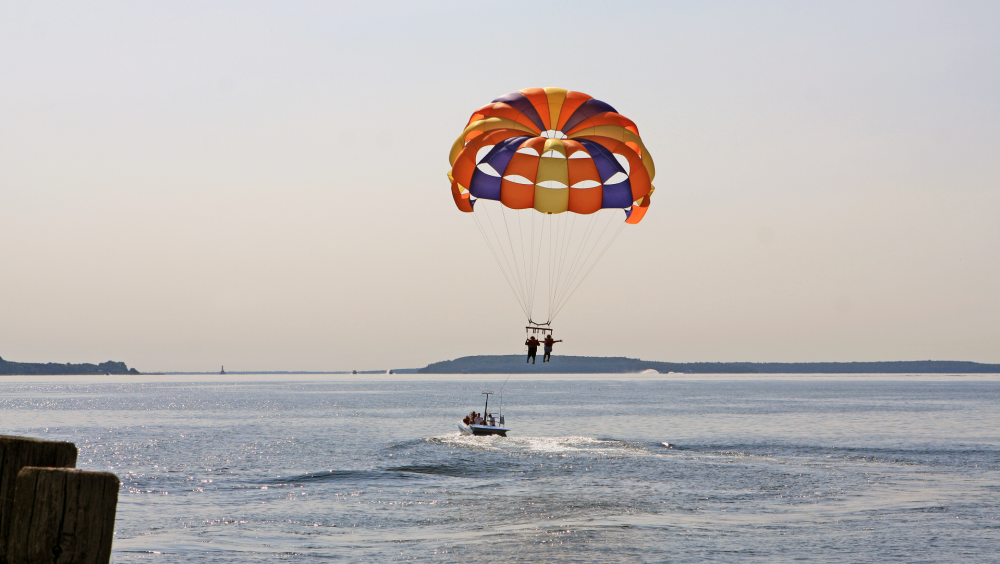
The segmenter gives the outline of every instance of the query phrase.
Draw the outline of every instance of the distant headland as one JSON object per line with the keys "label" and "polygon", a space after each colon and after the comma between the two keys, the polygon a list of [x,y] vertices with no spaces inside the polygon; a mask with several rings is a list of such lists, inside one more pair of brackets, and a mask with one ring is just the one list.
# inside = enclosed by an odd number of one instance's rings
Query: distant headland
{"label": "distant headland", "polygon": [[0,375],[94,375],[117,374],[139,375],[140,373],[134,368],[129,369],[124,362],[109,361],[95,365],[87,363],[80,364],[38,363],[9,362],[0,357]]}
{"label": "distant headland", "polygon": [[702,362],[694,363],[679,363],[652,361],[621,357],[554,356],[550,363],[525,363],[525,355],[484,356],[463,357],[453,360],[433,363],[415,372],[427,374],[451,374],[458,373],[481,374],[521,373],[603,373],[612,374],[654,371],[662,373],[719,374],[807,374],[812,373],[835,374],[853,374],[876,373],[890,374],[919,373],[1000,373],[1000,364],[987,364],[963,361],[931,361],[843,362],[774,363],[733,362],[729,363]]}

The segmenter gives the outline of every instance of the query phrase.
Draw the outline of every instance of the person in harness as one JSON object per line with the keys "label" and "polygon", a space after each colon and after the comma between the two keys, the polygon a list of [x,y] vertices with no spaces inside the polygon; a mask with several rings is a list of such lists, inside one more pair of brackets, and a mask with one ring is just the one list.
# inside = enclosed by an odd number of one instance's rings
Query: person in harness
{"label": "person in harness", "polygon": [[550,361],[553,345],[553,344],[558,342],[562,342],[562,340],[554,340],[551,334],[547,334],[543,342],[544,346],[544,351],[543,362],[548,362]]}
{"label": "person in harness", "polygon": [[528,354],[526,362],[530,360],[533,365],[536,358],[537,348],[540,343],[535,336],[531,336],[525,343],[528,348]]}

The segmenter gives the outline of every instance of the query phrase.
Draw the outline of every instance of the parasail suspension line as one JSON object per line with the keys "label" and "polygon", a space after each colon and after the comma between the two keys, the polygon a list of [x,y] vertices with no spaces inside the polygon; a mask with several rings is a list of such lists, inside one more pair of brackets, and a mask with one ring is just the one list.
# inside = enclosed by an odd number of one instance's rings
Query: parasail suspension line
{"label": "parasail suspension line", "polygon": [[[499,259],[491,241],[486,234],[478,217],[473,213],[472,215],[483,238],[489,247],[497,264],[500,269],[513,293],[518,296],[519,292],[511,278],[513,274],[513,270],[510,266],[506,253],[500,245],[504,260],[507,264],[507,270],[505,270]],[[499,238],[488,212],[484,210],[490,223],[493,232],[499,244]],[[521,292],[522,298],[519,302],[519,305],[526,316],[530,316],[528,312],[523,305],[523,293]],[[518,280],[518,287],[520,281]]]}
{"label": "parasail suspension line", "polygon": [[[506,280],[511,292],[513,292],[516,297],[517,293],[517,290],[514,285],[500,261],[500,257],[497,256],[496,250],[493,249],[493,244],[487,236],[483,227],[475,213],[472,214],[472,219],[476,220],[476,225],[479,229],[479,234],[483,236],[483,240],[490,249],[490,253],[500,269],[500,273],[503,274],[504,280]],[[524,306],[521,306],[521,311],[524,311],[524,315],[528,315],[528,311],[525,311]],[[507,261],[507,254],[504,252],[504,261]]]}
{"label": "parasail suspension line", "polygon": [[614,242],[622,231],[625,225],[623,221],[611,239],[598,256],[596,260],[592,263],[590,267],[556,311],[551,316],[550,318],[552,321],[565,305],[570,300],[582,283],[589,275],[594,268]]}
{"label": "parasail suspension line", "polygon": [[[537,283],[542,252],[542,246],[544,238],[545,227],[548,222],[549,215],[545,214],[540,224],[540,231],[538,239],[538,246],[534,261],[532,287],[532,304],[534,303],[535,295],[535,290],[537,287]],[[534,235],[534,220],[535,214],[532,214],[532,231]],[[535,244],[532,241],[533,249]]]}
{"label": "parasail suspension line", "polygon": [[[587,224],[584,235],[584,239],[578,248],[570,267],[568,275],[564,282],[563,286],[558,289],[560,297],[564,295],[572,285],[585,265],[591,254],[613,220],[613,213],[609,218],[609,220],[605,227],[582,263],[579,261],[587,251],[591,238],[596,230],[599,219],[596,217]],[[557,308],[559,307],[561,299],[557,301]]]}
{"label": "parasail suspension line", "polygon": [[[513,244],[510,235],[510,229],[507,220],[506,215],[503,211],[502,205],[500,209],[504,222],[505,228],[507,231],[508,240],[513,254]],[[526,310],[529,318],[531,314],[531,307],[527,300],[526,292],[522,292],[522,299],[524,302],[524,307]],[[519,282],[521,279],[520,268],[516,259],[514,256],[514,263]],[[521,246],[522,250],[522,259],[523,257],[523,242]],[[520,220],[519,216],[518,214],[519,222]],[[525,284],[527,281],[525,278]],[[520,236],[520,229],[519,234]]]}
{"label": "parasail suspension line", "polygon": [[565,220],[562,231],[562,241],[558,244],[559,254],[556,281],[551,291],[553,292],[553,301],[558,302],[559,293],[558,289],[562,280],[562,276],[566,260],[568,256],[567,249],[568,246],[567,241],[572,239],[572,235],[575,229],[576,215],[574,214],[570,221],[570,228],[567,235],[565,227]]}
{"label": "parasail suspension line", "polygon": [[[593,270],[622,231],[625,221],[611,229],[620,217],[610,208],[577,218],[577,213],[543,214],[535,219],[535,209],[513,210],[496,201],[479,199],[474,214],[476,225],[487,244],[510,289],[518,299],[522,311],[533,326],[538,324],[532,320],[540,282],[546,285],[547,301],[546,325],[555,318]],[[492,216],[500,212],[504,230],[502,235],[498,223]],[[513,231],[517,231],[518,241],[515,246]],[[506,217],[510,213],[518,214],[516,219]],[[478,215],[487,214],[486,223]],[[532,214],[530,218],[520,216],[524,213]],[[543,266],[547,275],[541,276]]]}

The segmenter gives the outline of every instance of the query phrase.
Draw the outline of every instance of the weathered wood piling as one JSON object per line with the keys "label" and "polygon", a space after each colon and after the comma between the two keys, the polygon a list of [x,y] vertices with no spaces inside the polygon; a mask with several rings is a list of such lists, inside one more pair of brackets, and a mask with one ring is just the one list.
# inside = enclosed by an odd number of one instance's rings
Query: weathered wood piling
{"label": "weathered wood piling", "polygon": [[8,544],[8,559],[11,564],[93,564],[110,562],[119,480],[114,474],[59,468],[24,467],[19,473],[14,497],[12,522]]}
{"label": "weathered wood piling", "polygon": [[6,563],[7,545],[13,513],[12,509],[16,479],[21,469],[26,466],[74,468],[77,460],[77,449],[74,443],[49,441],[20,437],[0,435],[0,563]]}
{"label": "weathered wood piling", "polygon": [[78,449],[73,443],[38,440],[20,437],[0,436],[0,564],[107,564],[110,560],[119,482],[113,473],[74,470]]}

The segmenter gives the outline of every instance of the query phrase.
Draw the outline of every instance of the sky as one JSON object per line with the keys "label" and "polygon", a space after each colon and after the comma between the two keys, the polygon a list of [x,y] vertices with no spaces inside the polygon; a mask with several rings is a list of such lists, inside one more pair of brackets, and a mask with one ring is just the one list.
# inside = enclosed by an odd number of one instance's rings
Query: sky
{"label": "sky", "polygon": [[474,354],[520,354],[525,318],[471,218],[455,209],[447,179],[449,149],[476,107],[521,88],[553,86],[589,93],[635,121],[656,164],[656,195],[642,224],[628,225],[555,323],[557,354],[619,356],[665,361],[871,361],[940,359],[1000,363],[1000,11],[997,2],[460,2],[197,2],[3,2],[0,16],[0,358],[24,362],[124,362],[143,371],[358,370],[411,367]]}

